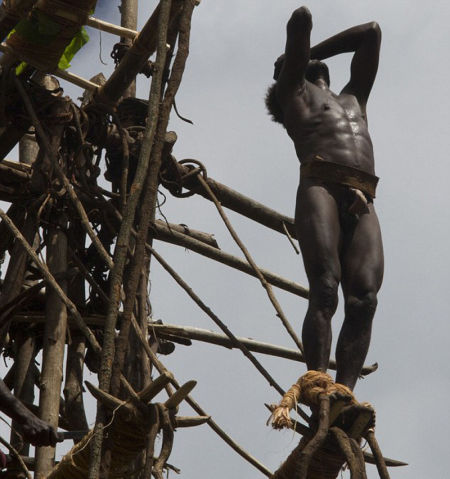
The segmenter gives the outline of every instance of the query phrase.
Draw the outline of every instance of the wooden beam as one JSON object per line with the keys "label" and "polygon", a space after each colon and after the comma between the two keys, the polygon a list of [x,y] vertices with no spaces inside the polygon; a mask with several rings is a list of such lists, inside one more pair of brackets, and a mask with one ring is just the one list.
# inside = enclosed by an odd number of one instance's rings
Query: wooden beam
{"label": "wooden beam", "polygon": [[[223,206],[265,226],[284,234],[283,222],[292,237],[297,238],[295,227],[295,220],[276,211],[236,191],[225,185],[218,182],[213,179],[208,177],[206,182],[222,205]],[[198,194],[211,201],[207,192],[200,186],[198,180],[194,177],[192,177],[183,184],[185,188]],[[177,167],[181,176],[187,175],[191,170],[187,167],[178,163]]]}
{"label": "wooden beam", "polygon": [[[186,247],[198,253],[246,273],[253,276],[257,276],[248,262],[214,247],[208,245],[175,230],[170,231],[168,227],[161,223],[155,223],[154,226],[156,232],[155,239]],[[269,271],[264,269],[260,269],[265,279],[271,284],[275,286],[304,298],[308,298],[308,290],[299,284],[284,278]]]}
{"label": "wooden beam", "polygon": [[[62,366],[64,358],[64,348],[66,339],[67,317],[67,310],[66,306],[57,293],[52,288],[47,288],[46,319],[43,343],[43,356],[39,405],[40,418],[57,428],[58,426],[60,395],[63,372]],[[52,274],[63,272],[67,270],[67,238],[64,231],[53,225],[49,227],[47,250],[47,261],[49,269]],[[54,466],[55,447],[37,447],[36,456],[36,479],[44,479]],[[67,287],[65,281],[59,286],[65,291]],[[64,227],[63,221],[60,226]]]}
{"label": "wooden beam", "polygon": [[[176,338],[192,339],[225,347],[231,349],[236,347],[226,335],[203,329],[190,327],[165,324],[149,323],[149,331],[159,337],[170,340],[176,341]],[[250,351],[291,360],[301,362],[305,362],[302,354],[297,350],[283,347],[263,342],[248,338],[238,337],[238,341],[245,345]],[[376,364],[368,366],[363,366],[362,375],[367,375],[375,371],[379,367]],[[336,361],[330,360],[329,368],[336,371]]]}
{"label": "wooden beam", "polygon": [[129,28],[125,28],[93,17],[88,17],[87,25],[93,28],[109,33],[113,34],[133,40],[138,34],[138,32],[134,30]]}

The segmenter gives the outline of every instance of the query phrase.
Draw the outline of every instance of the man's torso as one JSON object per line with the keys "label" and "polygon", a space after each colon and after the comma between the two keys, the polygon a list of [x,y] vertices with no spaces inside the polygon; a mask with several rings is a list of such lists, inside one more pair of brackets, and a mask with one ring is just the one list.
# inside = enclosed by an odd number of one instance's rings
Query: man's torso
{"label": "man's torso", "polygon": [[329,90],[323,90],[307,81],[304,90],[293,93],[283,99],[284,124],[289,135],[294,143],[298,157],[301,163],[309,162],[317,157],[335,163],[359,169],[373,175],[374,171],[374,160],[372,144],[367,127],[367,121],[365,115],[355,97],[349,94],[336,95]]}

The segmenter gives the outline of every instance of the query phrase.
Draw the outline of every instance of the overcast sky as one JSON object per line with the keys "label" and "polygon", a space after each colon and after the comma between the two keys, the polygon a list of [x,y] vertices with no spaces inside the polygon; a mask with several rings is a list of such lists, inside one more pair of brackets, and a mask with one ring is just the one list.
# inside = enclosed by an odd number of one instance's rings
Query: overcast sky
{"label": "overcast sky", "polygon": [[[359,383],[355,391],[358,399],[370,401],[377,409],[377,436],[384,454],[410,463],[407,468],[390,470],[392,479],[445,478],[448,474],[448,432],[450,424],[446,403],[450,387],[448,366],[449,302],[448,288],[449,272],[448,149],[449,4],[443,1],[367,0],[323,0],[308,4],[313,16],[312,44],[346,28],[372,20],[379,21],[383,34],[379,73],[368,105],[368,118],[375,151],[377,175],[381,177],[375,203],[380,219],[385,246],[386,269],[367,363],[379,362],[379,370]],[[196,158],[204,162],[211,177],[287,215],[293,216],[298,178],[298,163],[293,146],[282,127],[270,121],[262,100],[271,81],[273,60],[284,50],[286,24],[293,10],[302,4],[289,0],[204,0],[194,12],[190,60],[176,101],[180,113],[194,121],[194,127],[173,118],[170,126],[179,136],[174,152],[177,159]],[[290,432],[275,432],[265,425],[268,415],[263,402],[277,402],[279,397],[241,353],[197,343],[188,348],[178,345],[174,354],[161,358],[181,383],[192,378],[199,382],[192,395],[236,441],[274,471],[298,443],[299,437]],[[157,249],[236,335],[246,336],[281,345],[294,347],[257,280],[175,246],[156,243]],[[180,468],[184,479],[243,477],[253,479],[263,476],[240,458],[206,426],[178,432],[170,462]],[[234,226],[259,265],[306,285],[302,261],[283,236],[230,212]],[[153,261],[151,297],[155,318],[168,323],[218,330],[160,267]],[[202,198],[176,199],[169,196],[162,209],[168,220],[215,234],[221,249],[242,256],[227,233],[213,205]],[[109,65],[99,63],[99,35],[91,30],[91,43],[74,61],[71,71],[88,77],[102,70],[107,76],[113,67],[109,52],[116,38],[102,33],[102,57]],[[261,361],[286,390],[305,370],[305,365],[259,355]],[[274,289],[280,303],[299,334],[307,305],[305,300]],[[329,61],[332,90],[339,91],[348,79],[350,54]],[[100,2],[95,16],[118,23],[117,0]],[[140,2],[140,27],[145,22],[157,2]],[[149,81],[139,80],[138,97],[148,98]],[[341,307],[334,318],[335,337],[343,319]],[[80,96],[81,90],[62,84],[73,98]],[[374,466],[368,466],[369,479],[378,477]]]}

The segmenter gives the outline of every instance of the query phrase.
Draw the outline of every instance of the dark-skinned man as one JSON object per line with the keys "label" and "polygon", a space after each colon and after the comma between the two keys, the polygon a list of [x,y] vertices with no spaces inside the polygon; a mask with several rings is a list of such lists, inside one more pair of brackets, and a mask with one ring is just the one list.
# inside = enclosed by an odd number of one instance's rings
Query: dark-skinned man
{"label": "dark-skinned man", "polygon": [[12,419],[21,425],[24,438],[24,440],[35,446],[54,446],[57,442],[62,441],[62,436],[56,432],[54,428],[34,415],[31,411],[24,406],[21,401],[14,396],[2,380],[0,380],[0,411],[6,414]]}
{"label": "dark-skinned man", "polygon": [[[373,202],[378,179],[375,175],[373,149],[367,126],[366,105],[377,72],[381,38],[380,27],[374,22],[360,25],[344,31],[310,48],[312,20],[309,10],[304,6],[294,11],[287,25],[287,39],[285,53],[275,62],[274,83],[267,93],[266,104],[274,120],[282,123],[293,142],[301,164],[295,216],[298,236],[310,288],[309,304],[302,331],[306,363],[309,370],[327,372],[331,343],[331,320],[338,304],[338,287],[341,283],[345,302],[345,319],[337,342],[336,357],[337,367],[336,382],[353,389],[361,371],[369,347],[372,324],[383,276],[383,250],[379,225]],[[321,60],[346,52],[353,52],[350,80],[339,94],[331,92],[327,66]]]}

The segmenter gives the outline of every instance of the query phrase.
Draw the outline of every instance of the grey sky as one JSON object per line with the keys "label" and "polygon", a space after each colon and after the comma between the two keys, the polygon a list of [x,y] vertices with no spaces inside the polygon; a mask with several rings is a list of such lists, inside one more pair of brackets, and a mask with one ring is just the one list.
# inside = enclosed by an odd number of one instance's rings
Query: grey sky
{"label": "grey sky", "polygon": [[[448,369],[449,272],[448,123],[448,25],[450,9],[447,2],[391,1],[324,0],[308,4],[313,16],[313,43],[355,24],[377,19],[384,33],[379,74],[368,105],[370,129],[375,148],[377,174],[381,177],[376,203],[384,238],[386,270],[367,363],[379,362],[379,370],[356,385],[357,398],[372,402],[377,411],[377,435],[384,454],[409,462],[410,467],[390,470],[392,479],[446,478],[449,419],[444,407],[450,388]],[[175,157],[201,159],[211,177],[292,217],[298,178],[298,164],[293,147],[283,128],[269,121],[263,102],[266,88],[271,82],[273,61],[284,49],[286,21],[299,3],[292,1],[204,0],[194,13],[190,59],[176,103],[181,113],[194,121],[194,127],[173,118],[171,126],[178,134]],[[279,396],[240,353],[197,343],[189,348],[178,346],[173,355],[161,358],[181,383],[191,378],[199,381],[192,395],[233,437],[273,471],[299,442],[291,432],[276,432],[265,426],[268,415],[263,402],[278,402]],[[156,247],[235,334],[293,347],[258,281],[178,247],[156,243]],[[183,478],[263,477],[234,453],[206,426],[178,432],[170,462],[181,468]],[[230,212],[230,218],[259,265],[307,285],[301,261],[284,237]],[[154,261],[151,296],[155,320],[218,330]],[[181,200],[169,197],[162,210],[170,222],[178,222],[215,234],[222,249],[240,255],[211,203],[199,198]],[[112,62],[108,57],[113,38],[102,33],[103,57],[110,65],[104,68],[98,60],[98,35],[94,31],[89,47],[74,60],[72,70],[87,77],[101,71],[110,72]],[[306,371],[304,365],[260,356],[260,360],[285,389]],[[306,307],[306,301],[275,290],[284,311],[299,333]],[[329,61],[332,89],[341,89],[348,77],[350,55]],[[117,0],[100,3],[96,16],[118,23]],[[152,1],[148,7],[141,4],[140,21],[142,25],[157,2]],[[148,80],[139,80],[138,96],[148,98]],[[341,308],[334,319],[336,332],[343,318]],[[80,96],[80,90],[66,88],[73,98]],[[377,478],[376,469],[369,466],[369,479]]]}

